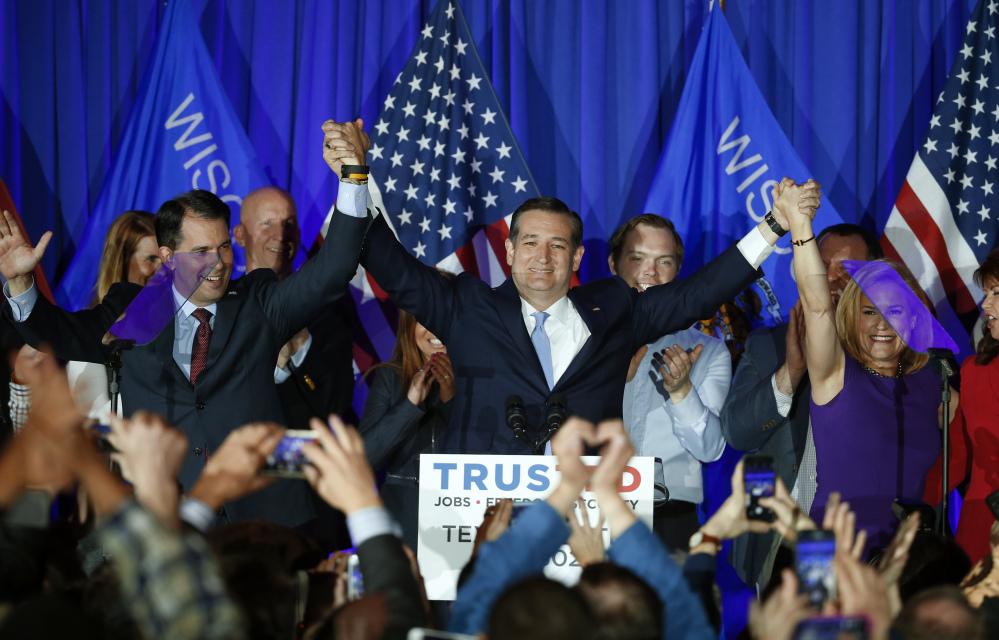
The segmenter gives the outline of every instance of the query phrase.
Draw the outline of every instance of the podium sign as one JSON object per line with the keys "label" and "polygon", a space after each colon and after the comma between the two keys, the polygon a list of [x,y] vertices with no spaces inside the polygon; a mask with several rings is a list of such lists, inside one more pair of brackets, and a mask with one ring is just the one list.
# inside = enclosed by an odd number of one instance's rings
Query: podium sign
{"label": "podium sign", "polygon": [[[517,506],[545,500],[559,482],[558,460],[553,456],[465,455],[420,455],[418,557],[429,599],[454,600],[459,573],[470,558],[477,530],[488,507],[505,498],[511,498]],[[620,484],[621,496],[645,524],[652,526],[654,457],[634,457],[629,462]],[[567,545],[563,545],[545,567],[545,575],[571,585],[576,582],[581,572]],[[595,496],[586,490],[582,495],[587,502],[591,524],[596,525],[599,515]],[[597,466],[600,457],[583,457],[586,466]],[[609,530],[604,525],[605,548],[609,543]]]}

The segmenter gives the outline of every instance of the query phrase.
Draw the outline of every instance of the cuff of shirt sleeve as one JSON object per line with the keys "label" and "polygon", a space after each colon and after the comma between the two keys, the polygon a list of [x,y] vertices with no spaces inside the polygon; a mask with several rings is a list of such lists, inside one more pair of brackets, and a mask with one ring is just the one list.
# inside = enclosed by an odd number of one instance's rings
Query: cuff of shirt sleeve
{"label": "cuff of shirt sleeve", "polygon": [[782,417],[786,417],[789,413],[793,400],[792,396],[786,395],[779,390],[775,373],[771,378],[772,386],[776,403],[777,405],[778,412]]}
{"label": "cuff of shirt sleeve", "polygon": [[26,292],[11,298],[8,283],[4,283],[3,288],[3,293],[11,307],[14,321],[21,322],[27,320],[37,300],[37,286],[36,288],[32,278],[32,285]]}
{"label": "cuff of shirt sleeve", "polygon": [[341,181],[339,184],[338,194],[336,204],[336,209],[345,214],[354,217],[364,217],[367,215],[368,193],[368,189],[367,185],[358,185]]}
{"label": "cuff of shirt sleeve", "polygon": [[737,246],[744,257],[750,263],[754,269],[759,269],[763,262],[776,248],[769,244],[758,227],[754,227],[751,231],[737,243]]}
{"label": "cuff of shirt sleeve", "polygon": [[692,387],[683,400],[677,404],[667,401],[667,409],[674,421],[674,427],[685,425],[689,425],[698,420],[702,419],[705,408],[697,392],[696,388]]}
{"label": "cuff of shirt sleeve", "polygon": [[206,533],[214,527],[217,515],[209,506],[200,500],[186,496],[181,498],[179,506],[179,514],[181,519],[202,533]]}
{"label": "cuff of shirt sleeve", "polygon": [[375,537],[386,534],[390,534],[402,539],[402,528],[397,524],[385,507],[371,507],[354,512],[347,516],[347,524],[354,547],[359,548],[364,542]]}

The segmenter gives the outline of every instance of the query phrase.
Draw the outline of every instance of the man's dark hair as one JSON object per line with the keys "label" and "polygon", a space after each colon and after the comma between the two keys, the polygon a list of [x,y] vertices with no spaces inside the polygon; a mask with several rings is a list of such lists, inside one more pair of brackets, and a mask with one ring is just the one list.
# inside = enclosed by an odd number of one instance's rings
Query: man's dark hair
{"label": "man's dark hair", "polygon": [[959,588],[951,584],[926,590],[916,595],[906,603],[893,626],[907,640],[979,640],[984,638],[984,619],[982,613],[970,605]]}
{"label": "man's dark hair", "polygon": [[645,213],[634,217],[622,224],[612,235],[609,242],[610,253],[613,258],[615,265],[619,264],[626,238],[635,228],[642,224],[655,229],[667,229],[673,236],[675,243],[677,272],[682,264],[684,253],[684,248],[682,240],[671,221],[664,217],[653,213]]}
{"label": "man's dark hair", "polygon": [[221,570],[228,593],[244,613],[249,631],[248,640],[295,640],[298,622],[296,607],[298,592],[298,584],[293,574],[287,571],[271,558],[258,555],[245,554],[221,557]]}
{"label": "man's dark hair", "polygon": [[155,228],[158,245],[176,251],[184,239],[182,226],[185,215],[191,215],[206,220],[224,219],[227,228],[229,227],[231,213],[228,205],[212,192],[205,190],[196,189],[181,194],[163,203],[155,215]]}
{"label": "man's dark hair", "polygon": [[884,252],[876,236],[869,230],[859,225],[851,223],[841,223],[827,227],[820,232],[816,239],[817,247],[827,235],[833,234],[839,237],[847,237],[853,235],[861,236],[867,248],[868,255],[867,260],[875,260],[884,258]]}
{"label": "man's dark hair", "polygon": [[564,585],[541,576],[535,576],[510,586],[497,600],[490,613],[488,635],[489,640],[588,640],[597,638],[594,619],[586,603],[580,594]]}
{"label": "man's dark hair", "polygon": [[968,555],[954,540],[931,532],[921,531],[916,534],[909,552],[909,558],[899,579],[899,592],[903,603],[907,602],[911,597],[929,588],[946,585],[958,585],[971,570],[972,563]]}
{"label": "man's dark hair", "polygon": [[599,631],[599,637],[603,640],[655,640],[662,637],[664,622],[664,606],[657,594],[646,582],[626,568],[607,562],[590,564],[583,571],[576,589],[588,604]]}
{"label": "man's dark hair", "polygon": [[526,201],[516,209],[512,215],[509,237],[512,243],[516,244],[520,229],[520,217],[526,212],[532,210],[569,216],[572,225],[571,248],[573,255],[577,249],[582,246],[583,236],[583,224],[579,214],[571,210],[565,203],[558,199],[550,197],[536,197]]}

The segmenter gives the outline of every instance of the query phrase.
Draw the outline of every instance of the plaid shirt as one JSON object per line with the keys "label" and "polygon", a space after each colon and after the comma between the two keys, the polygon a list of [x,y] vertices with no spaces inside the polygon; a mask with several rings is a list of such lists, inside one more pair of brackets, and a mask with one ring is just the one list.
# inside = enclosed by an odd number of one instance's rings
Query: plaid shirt
{"label": "plaid shirt", "polygon": [[9,384],[10,389],[9,410],[13,430],[15,434],[19,433],[27,422],[30,410],[31,402],[30,389],[29,385],[19,384],[12,381]]}
{"label": "plaid shirt", "polygon": [[226,593],[217,562],[204,540],[199,535],[178,533],[170,530],[133,499],[129,499],[101,526],[100,537],[110,555],[121,582],[122,599],[149,640],[244,639],[244,624],[239,611]]}

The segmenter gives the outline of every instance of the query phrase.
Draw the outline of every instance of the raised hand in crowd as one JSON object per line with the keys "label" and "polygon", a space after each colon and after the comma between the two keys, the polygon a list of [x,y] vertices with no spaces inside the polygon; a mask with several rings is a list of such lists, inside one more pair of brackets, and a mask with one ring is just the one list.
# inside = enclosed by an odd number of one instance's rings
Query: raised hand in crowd
{"label": "raised hand in crowd", "polygon": [[82,427],[84,418],[71,399],[68,381],[50,354],[40,354],[34,366],[25,370],[25,382],[35,388],[35,408],[24,428],[0,454],[0,507],[8,507],[26,488],[43,487],[55,490],[67,487],[76,479],[78,460],[92,446],[86,441]]}
{"label": "raised hand in crowd", "polygon": [[750,635],[756,640],[790,640],[799,623],[814,613],[808,606],[807,595],[798,593],[798,581],[793,569],[784,569],[781,574],[782,581],[779,587],[762,603],[755,600],[750,604],[749,627]]}
{"label": "raised hand in crowd", "polygon": [[497,503],[486,508],[483,521],[476,532],[476,537],[473,545],[472,558],[476,555],[482,543],[496,541],[509,527],[513,509],[513,501],[509,499],[502,499]]}
{"label": "raised hand in crowd", "polygon": [[659,355],[665,366],[658,367],[663,379],[663,384],[669,394],[673,404],[678,404],[684,400],[693,387],[690,378],[690,372],[703,350],[703,344],[697,344],[690,353],[676,343],[672,348],[666,347]]}
{"label": "raised hand in crowd", "polygon": [[591,470],[586,467],[581,459],[585,452],[586,445],[595,445],[595,429],[592,423],[577,417],[571,417],[560,428],[551,442],[553,455],[558,458],[561,477],[559,484],[546,500],[558,514],[567,515],[572,512],[573,506],[587,484],[590,480]]}
{"label": "raised hand in crowd", "polygon": [[355,122],[338,123],[332,120],[328,120],[323,123],[324,140],[323,157],[336,176],[340,177],[342,167],[346,164],[364,165],[367,152],[370,147],[370,140],[368,136],[363,130],[363,120],[359,118]]}
{"label": "raised hand in crowd", "polygon": [[308,443],[303,446],[302,453],[313,465],[305,467],[306,478],[321,497],[330,505],[348,515],[365,508],[383,506],[376,488],[374,474],[366,458],[363,440],[355,429],[344,424],[340,418],[334,415],[329,417],[328,428],[317,418],[312,418],[312,427],[317,432],[318,440],[316,444]]}
{"label": "raised hand in crowd", "polygon": [[865,616],[869,623],[869,640],[882,640],[887,639],[892,620],[891,604],[887,586],[875,569],[861,562],[851,554],[838,551],[831,564],[836,575],[839,607],[838,614],[842,616]]}
{"label": "raised hand in crowd", "polygon": [[[747,532],[758,533],[767,533],[771,528],[770,523],[757,520],[750,520],[746,513],[746,498],[744,482],[744,461],[740,460],[737,464],[731,479],[732,493],[715,513],[700,529],[705,535],[722,540],[733,539]],[[718,550],[717,545],[705,542],[691,549],[691,553],[707,553],[716,554]],[[764,504],[761,499],[761,505],[768,506]]]}
{"label": "raised hand in crowd", "polygon": [[226,502],[233,501],[263,488],[275,480],[273,476],[260,475],[259,471],[285,434],[285,428],[273,423],[261,422],[242,426],[229,434],[218,449],[210,454],[211,458],[190,493],[191,497],[200,500],[216,511]]}
{"label": "raised hand in crowd", "polygon": [[32,283],[31,273],[39,263],[52,237],[52,232],[48,231],[43,234],[36,246],[32,247],[23,234],[17,222],[9,211],[4,210],[0,222],[0,272],[7,281],[10,296],[14,297],[28,290]]}
{"label": "raised hand in crowd", "polygon": [[609,527],[612,539],[619,536],[637,521],[637,516],[621,497],[619,491],[622,476],[630,459],[634,456],[635,450],[621,419],[604,420],[597,426],[589,444],[600,447],[599,453],[601,460],[590,479],[590,486],[597,500],[599,508]]}
{"label": "raised hand in crowd", "polygon": [[832,492],[827,502],[823,522],[823,529],[833,531],[835,535],[837,552],[847,554],[859,561],[863,554],[866,542],[867,534],[864,530],[858,531],[856,527],[856,514],[850,508],[849,502],[841,502],[839,492]]}
{"label": "raised hand in crowd", "polygon": [[132,483],[136,499],[167,526],[175,528],[179,527],[178,505],[180,496],[180,489],[176,479],[188,451],[188,439],[183,433],[171,426],[160,416],[137,410],[129,420],[112,415],[110,423],[111,429],[107,440],[119,451],[111,457],[121,466],[124,478]]}
{"label": "raised hand in crowd", "polygon": [[812,530],[817,528],[816,524],[801,510],[791,497],[780,477],[777,476],[774,497],[760,498],[760,505],[774,510],[775,520],[772,524],[772,528],[783,537],[791,541],[797,541],[799,531]]}
{"label": "raised hand in crowd", "polygon": [[877,568],[888,589],[892,618],[896,617],[902,608],[901,598],[899,588],[899,581],[909,558],[909,551],[914,541],[920,524],[921,518],[918,511],[914,511],[900,525],[889,545],[878,561]]}
{"label": "raised hand in crowd", "polygon": [[573,555],[580,566],[584,568],[592,564],[603,562],[606,556],[603,535],[605,517],[601,512],[595,525],[591,525],[589,511],[586,505],[586,500],[581,498],[577,503],[579,508],[577,514],[570,515],[568,519],[572,532],[567,542]]}

